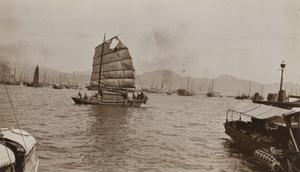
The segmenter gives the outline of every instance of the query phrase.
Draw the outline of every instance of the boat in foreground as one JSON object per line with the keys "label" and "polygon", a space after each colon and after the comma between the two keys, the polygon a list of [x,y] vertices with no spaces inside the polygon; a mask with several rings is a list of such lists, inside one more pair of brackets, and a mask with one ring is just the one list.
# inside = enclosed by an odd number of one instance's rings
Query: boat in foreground
{"label": "boat in foreground", "polygon": [[[20,129],[14,129],[12,126],[11,129],[5,128],[0,128],[0,172],[37,172],[38,168],[39,160],[36,154],[36,142],[35,138],[25,131]],[[19,128],[20,126],[15,113],[14,112],[12,103],[6,86],[5,84],[5,88],[11,107]]]}
{"label": "boat in foreground", "polygon": [[89,97],[85,94],[83,97],[80,92],[77,97],[71,97],[76,104],[85,104],[106,105],[110,105],[139,107],[142,104],[147,102],[148,98],[143,92],[137,93],[138,92],[135,88],[135,70],[133,66],[132,59],[128,49],[121,41],[117,36],[107,40],[105,40],[105,35],[103,43],[96,47],[93,59],[92,72],[89,88],[97,88],[97,93]]}
{"label": "boat in foreground", "polygon": [[240,102],[236,107],[232,108],[227,111],[226,121],[224,124],[226,134],[231,137],[234,142],[239,146],[252,154],[257,161],[270,167],[271,171],[277,171],[300,172],[300,158],[299,154],[300,138],[300,110],[298,109],[291,110],[287,109],[260,104]]}
{"label": "boat in foreground", "polygon": [[39,160],[37,156],[36,155],[36,140],[27,132],[23,130],[17,129],[0,128],[0,171],[9,172],[36,172],[38,168]]}

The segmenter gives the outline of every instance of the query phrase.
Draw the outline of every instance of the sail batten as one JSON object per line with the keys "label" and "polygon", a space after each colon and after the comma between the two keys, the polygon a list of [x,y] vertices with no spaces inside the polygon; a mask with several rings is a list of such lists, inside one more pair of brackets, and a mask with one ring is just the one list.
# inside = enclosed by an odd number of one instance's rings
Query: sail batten
{"label": "sail batten", "polygon": [[100,87],[119,88],[135,88],[135,70],[133,66],[132,58],[127,47],[121,42],[117,36],[108,40],[96,47],[93,59],[93,63],[92,67],[93,67],[90,85],[98,85],[100,78]]}
{"label": "sail batten", "polygon": [[[126,48],[119,49],[115,51],[106,53],[106,55],[104,52],[102,56],[105,56],[116,52],[124,50],[128,50],[127,46]],[[94,58],[101,58],[101,54],[97,55],[99,56],[94,56]]]}
{"label": "sail batten", "polygon": [[[131,60],[131,58],[129,58],[125,59],[119,60],[107,62],[102,62],[102,65],[111,63],[118,62],[126,60]],[[93,66],[100,66],[100,64],[93,64]]]}

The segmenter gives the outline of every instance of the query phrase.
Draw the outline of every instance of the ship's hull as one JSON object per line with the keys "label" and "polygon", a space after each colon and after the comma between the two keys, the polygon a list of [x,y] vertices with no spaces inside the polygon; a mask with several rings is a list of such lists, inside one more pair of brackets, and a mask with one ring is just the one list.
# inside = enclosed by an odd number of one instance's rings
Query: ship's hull
{"label": "ship's hull", "polygon": [[209,97],[216,97],[214,93],[206,93],[206,96]]}
{"label": "ship's hull", "polygon": [[244,134],[240,131],[235,130],[232,126],[229,125],[229,123],[224,123],[225,131],[225,133],[233,139],[233,140],[237,145],[245,150],[250,153],[253,153],[255,150],[265,148],[269,148],[270,146],[266,144],[264,144],[253,139],[249,136],[245,134]]}
{"label": "ship's hull", "polygon": [[[250,153],[255,157],[258,150],[270,150],[270,149],[272,146],[268,144],[264,143],[261,142],[253,138],[245,133],[246,132],[240,129],[238,131],[234,126],[233,127],[231,122],[227,123],[224,123],[225,131],[226,134],[231,137],[234,142],[240,147],[244,150]],[[280,158],[276,158],[276,160],[280,163],[281,167],[276,171],[288,171],[288,169],[292,169],[293,172],[300,172],[300,171],[299,167],[293,166],[298,164],[296,163],[289,167],[289,165],[287,163],[287,159],[282,157]],[[269,153],[269,151],[264,151],[267,153]],[[264,163],[263,160],[262,163]],[[267,154],[270,155],[272,154]]]}
{"label": "ship's hull", "polygon": [[63,89],[63,86],[57,86],[53,85],[53,88],[56,89]]}
{"label": "ship's hull", "polygon": [[20,86],[21,82],[6,82],[3,84],[8,85],[16,85]]}
{"label": "ship's hull", "polygon": [[101,105],[109,105],[116,106],[133,107],[140,107],[143,103],[145,104],[147,100],[146,99],[140,100],[134,100],[116,101],[107,101],[103,100],[100,98],[83,98],[71,97],[73,101],[77,104],[84,104]]}
{"label": "ship's hull", "polygon": [[194,96],[196,95],[184,89],[178,89],[177,91],[178,95],[183,96]]}
{"label": "ship's hull", "polygon": [[298,102],[278,102],[266,101],[252,100],[253,103],[262,104],[273,106],[287,109],[292,109],[294,107],[300,107],[300,103]]}

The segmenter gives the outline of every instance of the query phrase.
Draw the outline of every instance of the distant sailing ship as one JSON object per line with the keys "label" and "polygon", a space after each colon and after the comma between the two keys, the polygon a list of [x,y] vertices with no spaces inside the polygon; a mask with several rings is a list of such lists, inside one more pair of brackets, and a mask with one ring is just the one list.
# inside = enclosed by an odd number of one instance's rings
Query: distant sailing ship
{"label": "distant sailing ship", "polygon": [[189,91],[188,92],[189,87],[189,83],[190,77],[188,77],[187,88],[187,90],[183,89],[178,89],[177,92],[178,94],[176,95],[185,96],[195,96],[195,94]]}
{"label": "distant sailing ship", "polygon": [[249,94],[248,95],[244,95],[246,94],[236,96],[235,99],[239,100],[250,99],[251,99],[250,93],[251,87],[251,81],[249,84]]}
{"label": "distant sailing ship", "polygon": [[16,68],[14,68],[13,76],[12,80],[8,80],[3,83],[6,85],[20,85],[21,81],[17,81],[16,78]]}
{"label": "distant sailing ship", "polygon": [[72,84],[65,84],[65,88],[68,89],[77,89],[78,88],[78,84],[75,83],[75,74],[73,71],[73,77]]}
{"label": "distant sailing ship", "polygon": [[37,67],[35,69],[33,81],[32,83],[26,82],[25,82],[22,84],[28,87],[40,87],[41,85],[39,83],[39,68],[37,64]]}
{"label": "distant sailing ship", "polygon": [[209,90],[206,94],[207,97],[223,97],[223,95],[218,93],[215,93],[214,88],[214,78],[212,81],[212,85],[211,90]]}
{"label": "distant sailing ship", "polygon": [[52,84],[52,87],[55,89],[63,89],[64,88],[64,84],[62,84],[61,78],[61,74],[59,78],[59,83]]}
{"label": "distant sailing ship", "polygon": [[98,93],[89,98],[85,93],[84,97],[80,94],[76,97],[72,97],[73,101],[77,104],[85,104],[108,105],[114,105],[129,106],[138,107],[142,104],[147,102],[148,97],[142,92],[136,96],[135,83],[135,70],[132,61],[132,57],[130,56],[128,48],[122,43],[120,39],[116,36],[110,39],[106,40],[104,35],[104,39],[103,43],[96,47],[93,59],[92,75],[89,87],[93,88],[97,87]]}

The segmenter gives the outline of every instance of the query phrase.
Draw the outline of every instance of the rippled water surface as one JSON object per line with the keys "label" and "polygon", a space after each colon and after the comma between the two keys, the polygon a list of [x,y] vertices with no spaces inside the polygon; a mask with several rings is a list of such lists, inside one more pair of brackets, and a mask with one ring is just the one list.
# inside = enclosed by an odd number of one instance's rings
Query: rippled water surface
{"label": "rippled water surface", "polygon": [[[32,88],[21,86],[7,86],[8,91],[16,114],[21,127],[35,137],[37,141],[37,152],[40,159],[39,171],[47,172],[58,171],[154,171],[218,171],[223,172],[260,171],[260,167],[253,161],[251,156],[239,149],[224,132],[223,122],[225,122],[226,110],[230,107],[235,105],[238,101],[230,98],[210,98],[200,95],[189,97],[183,97],[175,95],[148,94],[149,98],[148,103],[139,108],[129,108],[108,106],[86,105],[75,105],[71,99],[79,91],[70,89],[57,90],[50,88]],[[0,127],[17,127],[4,85],[0,85]]]}

